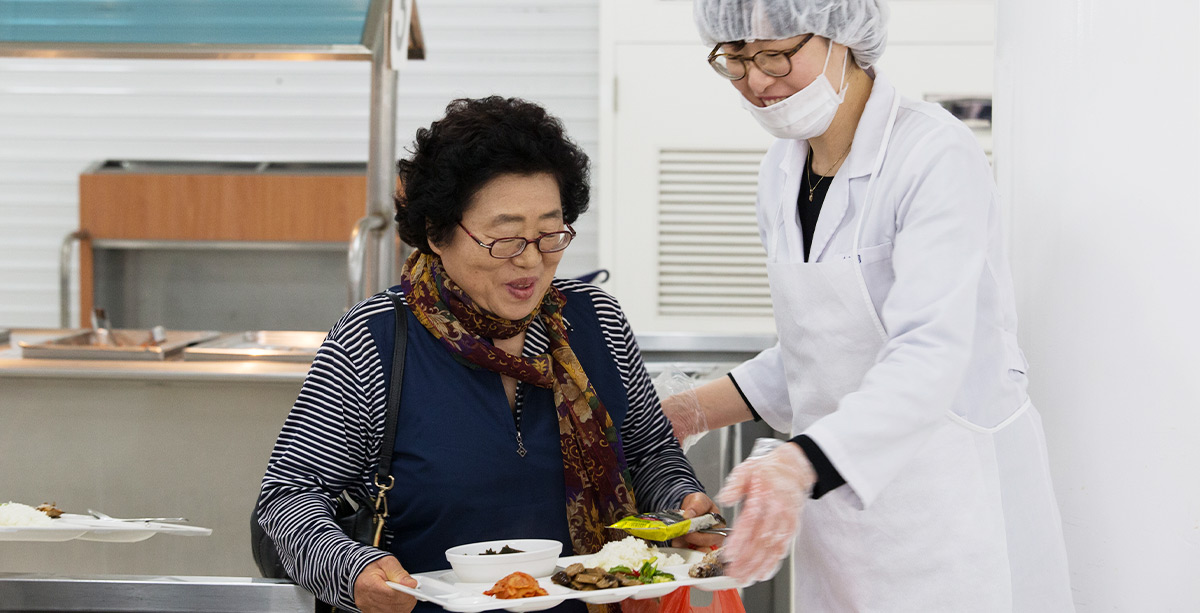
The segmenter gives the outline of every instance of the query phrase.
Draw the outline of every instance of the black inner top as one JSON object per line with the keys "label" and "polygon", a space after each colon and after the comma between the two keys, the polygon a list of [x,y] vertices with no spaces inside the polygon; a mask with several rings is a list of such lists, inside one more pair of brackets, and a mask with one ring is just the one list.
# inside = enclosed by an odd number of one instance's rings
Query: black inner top
{"label": "black inner top", "polygon": [[798,197],[798,216],[802,232],[804,261],[808,262],[814,233],[823,202],[834,177],[815,174],[812,168],[813,157],[811,147],[802,174],[801,188]]}

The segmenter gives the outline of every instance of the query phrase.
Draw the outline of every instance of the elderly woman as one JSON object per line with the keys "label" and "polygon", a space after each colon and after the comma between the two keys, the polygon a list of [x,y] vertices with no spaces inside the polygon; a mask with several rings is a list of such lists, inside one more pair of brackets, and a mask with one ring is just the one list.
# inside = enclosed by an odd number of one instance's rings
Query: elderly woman
{"label": "elderly woman", "polygon": [[695,392],[700,411],[689,411],[688,396],[667,402],[681,436],[757,417],[796,437],[785,443],[773,441],[732,472],[717,500],[744,505],[725,550],[730,574],[747,578],[767,577],[792,550],[797,611],[1064,611],[1072,608],[1062,532],[1049,473],[1040,419],[1027,394],[1026,364],[1016,340],[1016,312],[1001,223],[1003,215],[986,158],[969,129],[938,105],[903,97],[876,66],[885,48],[887,7],[883,0],[695,0],[695,20],[710,48],[707,61],[747,111],[775,140],[760,165],[757,212],[780,344]]}
{"label": "elderly woman", "polygon": [[[340,608],[382,611],[438,610],[386,586],[385,580],[416,586],[409,573],[446,569],[445,549],[462,543],[511,538],[548,538],[563,542],[565,555],[593,553],[614,536],[605,526],[634,511],[681,507],[699,514],[715,510],[671,433],[624,315],[614,299],[592,285],[555,278],[556,268],[577,232],[570,226],[588,206],[587,156],[567,138],[559,121],[528,101],[493,97],[450,103],[445,118],[418,132],[411,158],[398,164],[403,191],[395,198],[400,238],[417,249],[403,267],[400,285],[389,290],[405,298],[409,330],[392,468],[396,486],[387,493],[389,542],[380,550],[346,538],[332,520],[333,500],[344,490],[368,500],[383,430],[395,329],[393,301],[381,293],[354,307],[328,334],[278,439],[265,476],[259,501],[260,523],[276,543],[288,574],[323,600]],[[579,602],[569,601],[555,610],[583,611]]]}

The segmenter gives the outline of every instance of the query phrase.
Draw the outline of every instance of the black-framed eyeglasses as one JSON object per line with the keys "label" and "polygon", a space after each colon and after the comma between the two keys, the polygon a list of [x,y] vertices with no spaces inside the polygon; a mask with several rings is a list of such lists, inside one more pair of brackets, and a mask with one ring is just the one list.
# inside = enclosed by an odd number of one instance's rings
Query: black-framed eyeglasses
{"label": "black-framed eyeglasses", "polygon": [[565,224],[566,230],[544,233],[533,239],[527,239],[523,237],[505,237],[494,240],[489,244],[482,241],[463,226],[459,221],[458,225],[472,239],[480,246],[488,249],[491,256],[498,259],[510,259],[521,255],[529,244],[536,244],[538,251],[542,253],[553,253],[565,250],[576,235],[576,231],[569,224]]}
{"label": "black-framed eyeglasses", "polygon": [[780,78],[788,76],[792,69],[791,57],[813,38],[814,34],[809,34],[793,48],[786,50],[773,50],[767,49],[759,51],[748,57],[734,54],[718,53],[722,45],[716,45],[710,53],[707,60],[709,64],[718,74],[727,79],[734,81],[744,78],[748,71],[747,62],[753,62],[764,74],[776,78]]}

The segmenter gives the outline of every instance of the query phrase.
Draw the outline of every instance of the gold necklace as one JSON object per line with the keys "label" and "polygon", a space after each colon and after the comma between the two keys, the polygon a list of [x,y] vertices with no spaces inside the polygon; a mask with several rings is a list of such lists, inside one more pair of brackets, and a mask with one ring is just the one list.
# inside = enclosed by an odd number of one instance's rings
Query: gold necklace
{"label": "gold necklace", "polygon": [[[813,202],[815,191],[819,185],[820,182],[827,177],[823,175],[818,175],[820,178],[814,183],[812,180],[811,164],[806,163],[805,170],[809,181],[808,202]],[[851,147],[848,147],[844,152],[833,164],[830,168],[837,168],[839,163],[845,158],[853,144],[851,142]]]}

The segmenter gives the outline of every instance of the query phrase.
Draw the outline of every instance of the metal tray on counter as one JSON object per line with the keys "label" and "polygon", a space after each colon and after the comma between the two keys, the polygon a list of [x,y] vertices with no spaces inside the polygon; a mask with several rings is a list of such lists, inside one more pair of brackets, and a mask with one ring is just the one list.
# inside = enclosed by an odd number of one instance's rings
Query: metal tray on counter
{"label": "metal tray on counter", "polygon": [[129,543],[142,541],[159,534],[166,534],[184,536],[208,536],[212,534],[212,529],[196,526],[145,521],[135,521],[110,519],[99,519],[95,517],[76,514],[63,514],[60,518],[47,525],[27,526],[0,526],[0,541],[64,542],[76,539],[90,541],[120,543]]}
{"label": "metal tray on counter", "polygon": [[96,330],[90,329],[37,343],[19,342],[24,359],[96,359],[119,360],[163,360],[178,354],[189,345],[216,338],[220,333],[212,331],[166,331],[166,339],[157,344],[150,343],[151,330],[121,329],[112,330],[108,344],[101,342]]}
{"label": "metal tray on counter", "polygon": [[185,349],[183,359],[189,361],[210,361],[251,360],[308,363],[313,361],[319,348],[326,336],[326,332],[292,331],[250,331],[246,332],[226,334],[218,338]]}

